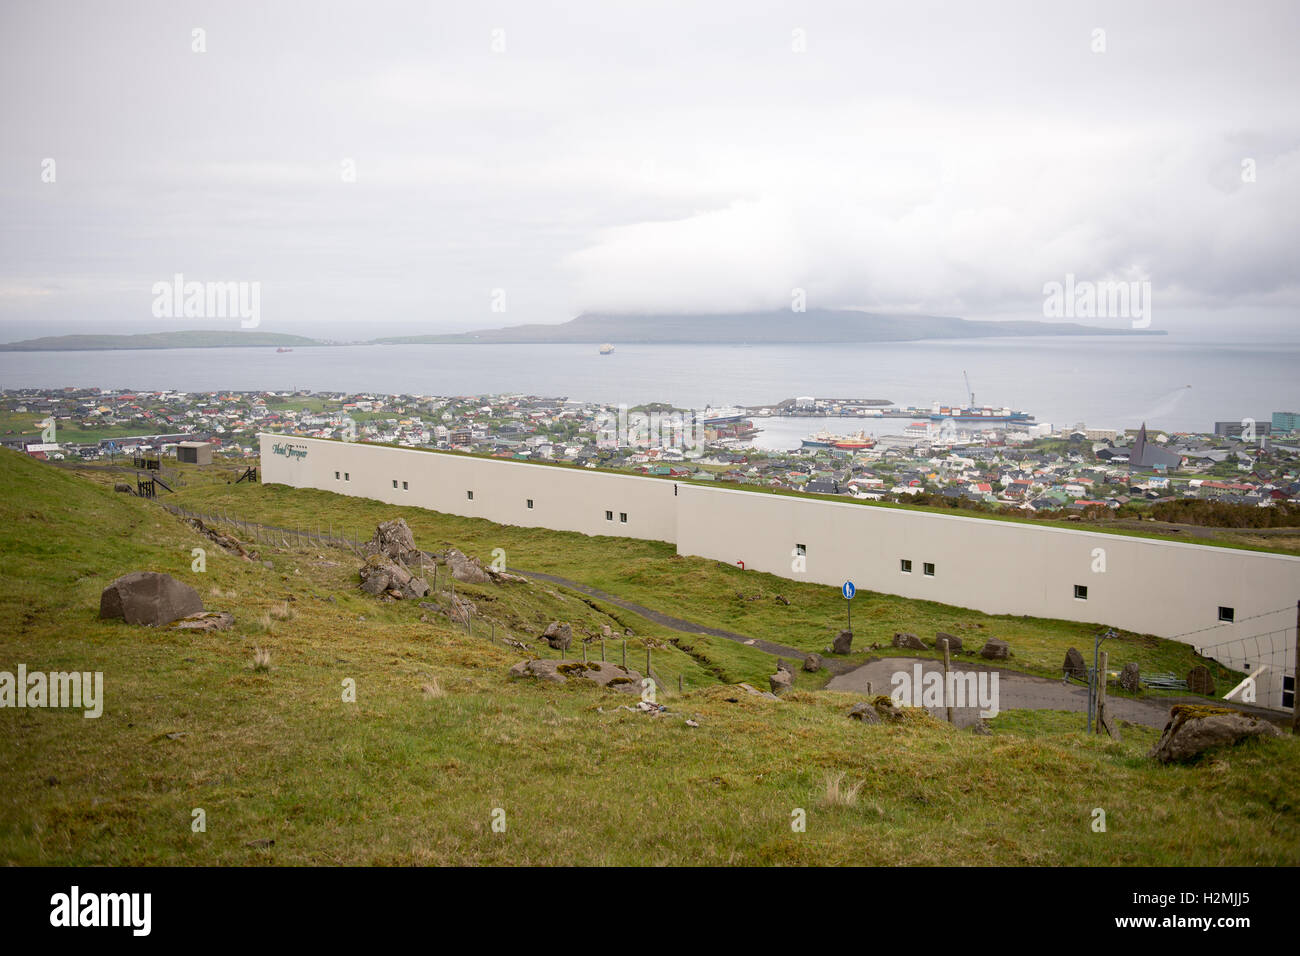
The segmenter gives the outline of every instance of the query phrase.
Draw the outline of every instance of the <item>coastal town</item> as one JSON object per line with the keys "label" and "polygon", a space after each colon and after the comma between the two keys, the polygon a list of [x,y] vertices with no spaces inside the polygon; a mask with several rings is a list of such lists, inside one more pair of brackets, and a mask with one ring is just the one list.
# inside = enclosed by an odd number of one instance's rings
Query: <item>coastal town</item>
{"label": "coastal town", "polygon": [[[1162,431],[1155,422],[1124,429],[1039,423],[1020,412],[969,408],[891,409],[881,400],[794,398],[768,406],[690,411],[657,404],[630,409],[549,397],[510,395],[445,397],[296,391],[224,392],[138,391],[68,388],[6,390],[0,399],[0,444],[50,462],[112,461],[139,455],[175,458],[180,443],[205,443],[218,460],[247,465],[256,454],[258,432],[361,441],[616,470],[674,479],[756,486],[771,490],[1031,515],[1136,516],[1165,503],[1194,500],[1264,509],[1300,503],[1300,414],[1280,411],[1253,419],[1212,423],[1199,433]],[[786,450],[767,448],[755,440],[769,421],[807,417],[807,438]],[[818,428],[818,417],[860,418],[863,426],[844,436]],[[867,435],[883,417],[901,418],[896,434]],[[1268,526],[1274,517],[1263,512],[1252,525]]]}

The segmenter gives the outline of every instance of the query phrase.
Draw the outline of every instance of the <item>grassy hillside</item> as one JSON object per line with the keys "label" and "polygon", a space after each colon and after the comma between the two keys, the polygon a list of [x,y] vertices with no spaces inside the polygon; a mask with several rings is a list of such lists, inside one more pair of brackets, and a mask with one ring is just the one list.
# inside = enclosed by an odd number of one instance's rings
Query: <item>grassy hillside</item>
{"label": "grassy hillside", "polygon": [[[107,701],[99,720],[60,710],[0,710],[0,861],[9,864],[449,863],[1284,864],[1300,860],[1300,833],[1294,791],[1300,748],[1292,738],[1253,743],[1189,767],[1160,767],[1143,758],[1155,732],[1127,726],[1122,744],[1083,735],[1076,715],[1017,712],[995,718],[992,738],[960,733],[922,717],[898,725],[864,726],[845,718],[851,696],[799,689],[778,704],[746,696],[679,651],[656,650],[656,665],[687,676],[687,693],[662,697],[672,714],[655,718],[621,709],[630,700],[614,692],[509,681],[505,672],[521,653],[421,618],[412,602],[382,604],[355,588],[355,561],[340,551],[260,546],[258,561],[246,562],[222,552],[157,506],[14,453],[0,451],[0,669],[103,670]],[[510,563],[640,589],[646,603],[687,617],[706,610],[709,575],[731,571],[686,565],[682,585],[658,593],[662,565],[680,563],[655,545],[553,536],[404,511],[426,549],[450,542],[486,558],[489,545],[510,548]],[[113,577],[136,568],[166,571],[199,587],[209,608],[234,610],[237,627],[221,634],[189,635],[97,620],[98,593]],[[191,476],[181,494],[193,504],[239,495],[240,513],[329,515],[360,528],[401,509],[278,488],[213,485]],[[488,620],[526,640],[534,622],[562,614],[581,631],[609,618],[563,589],[532,584],[468,589]],[[713,594],[715,618],[815,643],[796,623],[771,620],[774,600],[732,607]],[[794,612],[821,626],[819,598],[782,582]],[[767,655],[727,643],[728,667],[770,671]],[[640,640],[669,636],[619,611]],[[208,547],[206,574],[190,572],[190,548]],[[1065,624],[1023,622],[1046,642]],[[953,609],[897,607],[897,614],[953,615]],[[269,671],[253,669],[254,647],[270,650]],[[1107,833],[1090,829],[1095,807],[1107,810]],[[791,832],[796,808],[807,812],[807,832]],[[341,701],[342,681],[356,683],[357,703]],[[190,829],[195,808],[206,811],[206,833]],[[496,809],[504,811],[505,833],[491,828]],[[746,592],[766,586],[746,576]]]}

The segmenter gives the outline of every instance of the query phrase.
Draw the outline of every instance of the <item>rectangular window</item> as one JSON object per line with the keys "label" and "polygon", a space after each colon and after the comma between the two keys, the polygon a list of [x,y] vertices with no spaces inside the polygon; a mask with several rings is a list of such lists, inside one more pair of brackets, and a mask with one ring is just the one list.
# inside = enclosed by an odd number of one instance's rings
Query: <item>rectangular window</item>
{"label": "rectangular window", "polygon": [[806,556],[807,552],[805,544],[801,544],[797,543],[795,547],[796,555],[799,556]]}
{"label": "rectangular window", "polygon": [[923,574],[927,576],[935,576],[935,567],[934,563],[925,562],[927,563],[923,563]]}
{"label": "rectangular window", "polygon": [[467,500],[474,500],[474,492],[471,490],[467,490]]}
{"label": "rectangular window", "polygon": [[344,480],[346,481],[350,481],[350,473],[345,472],[344,475]]}
{"label": "rectangular window", "polygon": [[1235,609],[1232,607],[1219,606],[1218,611],[1218,620],[1221,622],[1234,622],[1235,618]]}
{"label": "rectangular window", "polygon": [[392,481],[392,485],[395,490],[398,486],[398,480],[394,479]]}
{"label": "rectangular window", "polygon": [[531,510],[534,508],[534,499],[527,499],[527,508]]}
{"label": "rectangular window", "polygon": [[608,522],[613,520],[613,512],[608,510],[605,513],[605,518]]}
{"label": "rectangular window", "polygon": [[409,486],[407,481],[403,481],[402,484],[402,489],[405,490],[409,490]]}
{"label": "rectangular window", "polygon": [[1073,591],[1075,600],[1087,600],[1088,596],[1088,586],[1074,585]]}
{"label": "rectangular window", "polygon": [[913,568],[911,559],[900,559],[900,567],[901,573],[912,573]]}
{"label": "rectangular window", "polygon": [[1282,707],[1293,709],[1295,708],[1295,677],[1284,675],[1282,685]]}
{"label": "rectangular window", "polygon": [[339,471],[335,471],[334,476],[335,474],[335,478],[337,481],[340,477],[340,473]]}
{"label": "rectangular window", "polygon": [[620,513],[620,523],[627,523],[628,519],[627,513]]}

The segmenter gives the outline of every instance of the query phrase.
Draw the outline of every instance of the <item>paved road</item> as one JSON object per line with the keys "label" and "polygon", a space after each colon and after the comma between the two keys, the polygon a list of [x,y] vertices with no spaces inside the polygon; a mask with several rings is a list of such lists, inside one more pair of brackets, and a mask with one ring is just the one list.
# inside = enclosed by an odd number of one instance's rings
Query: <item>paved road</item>
{"label": "paved road", "polygon": [[[1086,714],[1088,707],[1088,689],[1080,685],[962,661],[956,663],[955,670],[998,673],[999,709],[1062,710]],[[890,657],[869,662],[847,673],[836,676],[827,685],[825,689],[867,694],[869,685],[873,694],[889,694],[893,688],[892,675],[902,670],[912,674],[915,663],[922,664],[923,672],[942,671],[942,663],[934,660],[909,657]],[[1106,698],[1110,713],[1118,719],[1159,729],[1165,726],[1171,706],[1178,703],[1208,703],[1204,697],[1136,699],[1115,695]],[[1276,721],[1286,716],[1235,702],[1226,702],[1233,708],[1252,712]],[[973,722],[977,711],[969,707],[968,712],[955,714],[958,727]],[[927,708],[936,718],[945,719],[944,708]]]}
{"label": "paved road", "polygon": [[513,573],[563,586],[630,611],[671,629],[687,633],[703,634],[721,638],[752,646],[759,650],[781,657],[802,660],[808,656],[806,651],[737,633],[702,625],[662,613],[581,583],[546,573],[526,571],[512,568]]}

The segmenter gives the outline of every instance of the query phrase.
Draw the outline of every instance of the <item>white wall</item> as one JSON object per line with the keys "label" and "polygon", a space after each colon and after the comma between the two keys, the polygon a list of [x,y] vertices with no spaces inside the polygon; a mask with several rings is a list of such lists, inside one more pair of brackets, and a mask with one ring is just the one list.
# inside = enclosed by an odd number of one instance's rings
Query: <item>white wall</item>
{"label": "white wall", "polygon": [[[318,489],[514,525],[540,527],[598,535],[612,535],[672,542],[675,538],[674,482],[632,475],[620,475],[572,467],[549,466],[460,454],[264,434],[261,438],[262,481]],[[276,445],[306,452],[305,457],[275,453]]]}
{"label": "white wall", "polygon": [[[1180,640],[1213,655],[1210,645],[1222,645],[1221,658],[1239,669],[1245,661],[1274,665],[1260,679],[1260,704],[1280,707],[1282,668],[1294,670],[1293,651],[1283,660],[1258,655],[1268,647],[1221,643],[1286,627],[1293,644],[1296,600],[1300,598],[1300,558],[1037,525],[720,488],[631,475],[365,444],[263,434],[261,438],[262,481],[319,489],[515,525],[675,542],[679,553],[730,562],[744,561],[747,568],[838,587],[850,578],[860,589],[940,602],[996,614],[1018,614],[1100,624]],[[806,573],[793,573],[791,552],[798,543],[807,546]],[[1236,624],[1218,624],[1219,606],[1235,608]],[[1086,601],[1074,598],[1075,584],[1089,588]],[[913,561],[912,574],[899,571],[902,558]],[[926,561],[936,565],[933,577],[922,573]],[[1280,609],[1284,612],[1255,620],[1246,619]]]}

